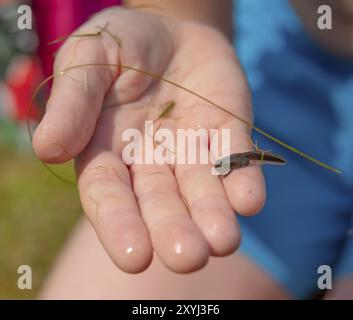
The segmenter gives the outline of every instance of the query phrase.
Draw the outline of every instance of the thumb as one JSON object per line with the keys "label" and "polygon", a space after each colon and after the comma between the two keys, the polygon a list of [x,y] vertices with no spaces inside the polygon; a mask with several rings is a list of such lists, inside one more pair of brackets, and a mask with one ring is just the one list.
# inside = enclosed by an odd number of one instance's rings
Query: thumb
{"label": "thumb", "polygon": [[[78,155],[87,144],[92,135],[104,101],[106,105],[126,103],[138,98],[149,86],[155,80],[142,73],[118,67],[122,64],[159,74],[163,72],[168,63],[172,51],[167,29],[164,23],[158,18],[130,10],[116,8],[103,11],[76,31],[67,40],[59,52],[55,61],[54,69],[56,74],[51,94],[46,107],[46,113],[35,132],[33,139],[33,147],[38,157],[44,161],[51,163],[58,163],[67,161]],[[114,35],[115,29],[120,34]]]}

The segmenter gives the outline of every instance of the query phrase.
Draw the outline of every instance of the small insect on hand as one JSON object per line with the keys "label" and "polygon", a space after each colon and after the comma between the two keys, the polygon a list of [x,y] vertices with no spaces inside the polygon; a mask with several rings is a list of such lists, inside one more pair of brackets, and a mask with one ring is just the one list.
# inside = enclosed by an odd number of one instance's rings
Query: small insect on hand
{"label": "small insect on hand", "polygon": [[174,101],[168,101],[162,106],[163,108],[162,112],[159,115],[155,121],[160,120],[160,119],[168,117],[174,108],[176,104]]}
{"label": "small insect on hand", "polygon": [[[176,105],[175,101],[169,101],[161,105],[162,110],[159,114],[157,118],[154,121],[153,119],[152,125],[153,125],[160,120],[167,118],[170,116],[173,110]],[[156,148],[156,143],[157,145],[161,145],[163,146],[160,142],[155,140],[154,136],[155,134],[161,126],[161,123],[159,123],[157,127],[154,131],[152,135],[153,143]],[[164,145],[165,149],[166,149],[174,154],[176,153],[165,146]]]}
{"label": "small insect on hand", "polygon": [[228,175],[233,170],[246,167],[250,165],[261,165],[265,164],[278,165],[283,165],[288,162],[281,156],[273,153],[269,151],[260,150],[255,146],[256,151],[251,151],[240,153],[235,153],[225,157],[216,161],[214,168],[217,174],[224,177]]}

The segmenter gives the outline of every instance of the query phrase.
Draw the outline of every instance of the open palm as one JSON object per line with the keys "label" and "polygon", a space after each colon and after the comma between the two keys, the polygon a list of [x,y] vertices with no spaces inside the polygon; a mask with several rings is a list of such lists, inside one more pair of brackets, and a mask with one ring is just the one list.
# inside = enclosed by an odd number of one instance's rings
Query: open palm
{"label": "open palm", "polygon": [[[241,152],[251,149],[248,127],[227,113],[178,88],[135,71],[117,67],[92,66],[73,69],[56,78],[45,116],[36,130],[33,143],[37,155],[46,162],[59,163],[75,158],[78,175],[78,185],[83,208],[108,254],[119,267],[128,272],[140,272],[149,266],[154,250],[168,268],[177,272],[190,272],[203,267],[207,262],[209,255],[224,256],[233,253],[239,244],[240,235],[234,211],[246,215],[254,214],[261,209],[265,196],[264,183],[260,168],[250,167],[235,171],[224,179],[210,174],[212,164],[136,164],[128,165],[124,162],[122,154],[126,142],[121,141],[124,130],[134,127],[144,133],[146,120],[156,120],[162,110],[160,106],[169,101],[175,101],[175,106],[169,116],[155,121],[155,127],[169,128],[174,131],[179,128],[208,129],[227,128],[231,130],[231,152]],[[55,68],[57,72],[70,66],[96,63],[123,64],[164,76],[205,96],[251,122],[251,103],[245,79],[233,52],[233,48],[221,34],[206,26],[189,22],[171,21],[156,16],[119,8],[112,8],[97,15],[73,34],[91,34],[97,31],[97,26],[109,26],[98,37],[73,37],[68,39],[61,49],[56,59]]]}

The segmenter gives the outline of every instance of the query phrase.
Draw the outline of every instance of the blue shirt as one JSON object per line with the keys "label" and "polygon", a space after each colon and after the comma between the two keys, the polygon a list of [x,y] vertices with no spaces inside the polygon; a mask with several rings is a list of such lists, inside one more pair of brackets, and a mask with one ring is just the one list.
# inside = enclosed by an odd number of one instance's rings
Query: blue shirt
{"label": "blue shirt", "polygon": [[252,92],[255,121],[255,125],[296,148],[324,162],[342,170],[341,176],[329,171],[285,149],[261,136],[256,135],[260,148],[281,154],[289,161],[285,167],[264,166],[267,189],[267,200],[264,208],[260,214],[253,217],[239,217],[243,239],[240,249],[266,270],[296,297],[308,297],[317,290],[318,269],[320,265],[332,266],[335,276],[353,272],[353,62],[327,52],[314,42],[304,29],[302,24],[287,0],[236,0],[234,21],[236,33],[235,47],[248,79]]}

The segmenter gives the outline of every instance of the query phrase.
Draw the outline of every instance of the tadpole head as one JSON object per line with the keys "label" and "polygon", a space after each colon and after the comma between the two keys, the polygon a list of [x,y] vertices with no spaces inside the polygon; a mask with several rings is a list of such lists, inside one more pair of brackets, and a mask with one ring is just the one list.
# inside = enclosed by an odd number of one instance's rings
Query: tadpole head
{"label": "tadpole head", "polygon": [[224,157],[226,158],[219,159],[216,161],[214,167],[216,171],[219,175],[226,176],[230,171],[230,158],[228,157]]}
{"label": "tadpole head", "polygon": [[215,164],[215,168],[218,169],[222,167],[222,159],[218,159]]}

